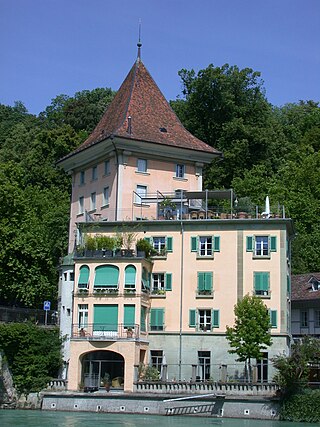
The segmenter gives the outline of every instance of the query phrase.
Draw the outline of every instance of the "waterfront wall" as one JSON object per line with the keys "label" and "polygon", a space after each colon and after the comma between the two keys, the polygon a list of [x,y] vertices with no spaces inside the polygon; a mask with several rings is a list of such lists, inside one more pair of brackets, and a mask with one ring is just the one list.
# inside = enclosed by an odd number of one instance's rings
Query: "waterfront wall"
{"label": "waterfront wall", "polygon": [[263,419],[279,419],[279,402],[277,399],[252,397],[242,398],[218,396],[199,397],[191,400],[180,400],[172,399],[172,395],[167,396],[133,395],[120,395],[116,393],[107,395],[95,393],[91,395],[78,393],[76,394],[44,393],[42,403],[42,410],[61,411],[78,411],[110,413],[149,414],[156,415],[191,415],[219,417]]}

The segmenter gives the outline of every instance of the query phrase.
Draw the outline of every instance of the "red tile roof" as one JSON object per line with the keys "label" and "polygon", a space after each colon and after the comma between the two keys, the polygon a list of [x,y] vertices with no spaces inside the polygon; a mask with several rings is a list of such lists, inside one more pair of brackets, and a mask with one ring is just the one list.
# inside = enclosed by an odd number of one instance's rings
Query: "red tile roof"
{"label": "red tile roof", "polygon": [[294,301],[309,300],[320,299],[320,290],[313,290],[312,283],[311,284],[313,278],[318,281],[320,281],[320,273],[306,273],[308,274],[292,275],[291,282],[291,300]]}
{"label": "red tile roof", "polygon": [[210,153],[218,155],[222,153],[195,137],[185,129],[168,103],[139,57],[125,79],[113,100],[96,127],[87,139],[73,154],[82,150],[108,137],[112,134],[115,136],[136,140],[146,141],[166,145]]}

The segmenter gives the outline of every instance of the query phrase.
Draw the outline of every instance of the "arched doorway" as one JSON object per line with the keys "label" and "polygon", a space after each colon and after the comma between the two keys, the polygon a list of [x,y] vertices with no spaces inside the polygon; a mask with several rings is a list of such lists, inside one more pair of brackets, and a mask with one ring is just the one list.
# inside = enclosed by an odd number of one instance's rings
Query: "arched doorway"
{"label": "arched doorway", "polygon": [[111,386],[115,388],[123,388],[124,378],[124,360],[123,356],[116,352],[103,350],[99,350],[88,353],[82,357],[82,379],[85,391],[94,391],[103,386],[103,380],[105,377],[109,377],[111,381]]}

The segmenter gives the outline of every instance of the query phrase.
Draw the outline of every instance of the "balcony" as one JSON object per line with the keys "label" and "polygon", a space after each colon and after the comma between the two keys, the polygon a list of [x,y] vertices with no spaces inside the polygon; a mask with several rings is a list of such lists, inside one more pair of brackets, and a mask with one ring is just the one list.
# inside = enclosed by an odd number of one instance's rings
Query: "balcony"
{"label": "balcony", "polygon": [[145,258],[145,253],[141,251],[127,250],[123,249],[114,251],[110,250],[91,250],[84,248],[78,248],[75,252],[74,257],[75,259],[84,258],[104,259],[135,258]]}
{"label": "balcony", "polygon": [[71,337],[72,339],[81,340],[115,341],[120,340],[136,340],[140,339],[140,328],[137,324],[130,326],[123,324],[105,324],[97,323],[95,324],[89,324],[82,326],[78,324],[73,324]]}

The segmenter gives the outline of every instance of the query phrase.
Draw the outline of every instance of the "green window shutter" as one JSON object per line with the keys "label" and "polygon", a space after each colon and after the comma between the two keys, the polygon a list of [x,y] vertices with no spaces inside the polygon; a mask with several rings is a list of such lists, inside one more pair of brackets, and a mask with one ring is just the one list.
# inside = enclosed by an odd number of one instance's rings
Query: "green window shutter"
{"label": "green window shutter", "polygon": [[145,332],[146,330],[146,311],[147,311],[146,307],[142,306],[141,305],[140,316],[140,327],[141,331]]}
{"label": "green window shutter", "polygon": [[271,236],[270,239],[270,251],[272,252],[276,252],[277,250],[277,236]]}
{"label": "green window shutter", "polygon": [[190,309],[189,312],[189,327],[196,327],[196,310],[194,309]]}
{"label": "green window shutter", "polygon": [[151,328],[156,328],[154,329],[160,330],[163,328],[164,320],[164,309],[160,309],[156,308],[158,309],[151,309],[150,318],[150,324]]}
{"label": "green window shutter", "polygon": [[212,327],[215,328],[219,328],[219,310],[214,310],[213,308],[212,313]]}
{"label": "green window shutter", "polygon": [[214,250],[214,252],[220,252],[220,236],[213,236]]}
{"label": "green window shutter", "polygon": [[78,285],[83,285],[87,286],[89,281],[89,275],[90,271],[88,266],[85,265],[80,267]]}
{"label": "green window shutter", "polygon": [[133,328],[135,324],[135,305],[124,305],[124,327],[131,327]]}
{"label": "green window shutter", "polygon": [[208,291],[212,291],[213,277],[213,273],[211,272],[208,272],[204,273],[204,290]]}
{"label": "green window shutter", "polygon": [[246,239],[246,251],[249,252],[253,252],[253,236],[247,236]]}
{"label": "green window shutter", "polygon": [[125,268],[125,286],[135,286],[136,276],[136,268],[132,265],[130,265]]}
{"label": "green window shutter", "polygon": [[269,272],[254,272],[254,287],[255,291],[268,291],[269,289]]}
{"label": "green window shutter", "polygon": [[96,267],[95,272],[94,288],[95,287],[116,287],[118,286],[119,276],[119,271],[118,267],[109,265],[107,266],[100,266]]}
{"label": "green window shutter", "polygon": [[191,237],[191,252],[197,252],[198,246],[198,238],[196,237]]}
{"label": "green window shutter", "polygon": [[167,291],[171,291],[172,289],[172,273],[166,273],[165,278],[165,290]]}
{"label": "green window shutter", "polygon": [[277,328],[277,310],[270,310],[270,317],[271,327],[273,328]]}
{"label": "green window shutter", "polygon": [[171,237],[167,237],[166,240],[166,248],[167,252],[172,252],[173,250],[173,238]]}
{"label": "green window shutter", "polygon": [[152,245],[153,241],[152,237],[145,237],[144,240],[145,240]]}
{"label": "green window shutter", "polygon": [[198,272],[198,291],[204,291],[205,289],[205,273],[201,272]]}
{"label": "green window shutter", "polygon": [[94,305],[94,322],[93,331],[118,331],[118,305]]}

